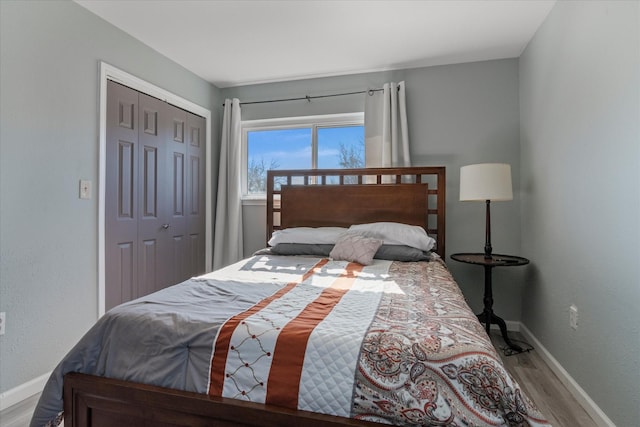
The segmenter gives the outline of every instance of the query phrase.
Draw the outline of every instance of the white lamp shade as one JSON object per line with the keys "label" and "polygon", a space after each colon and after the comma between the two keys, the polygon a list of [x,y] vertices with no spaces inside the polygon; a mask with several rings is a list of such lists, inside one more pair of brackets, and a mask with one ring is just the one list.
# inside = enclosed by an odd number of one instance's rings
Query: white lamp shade
{"label": "white lamp shade", "polygon": [[511,168],[509,164],[495,163],[487,163],[485,164],[479,164],[463,166],[460,170],[460,201],[505,201],[513,199],[511,173]]}

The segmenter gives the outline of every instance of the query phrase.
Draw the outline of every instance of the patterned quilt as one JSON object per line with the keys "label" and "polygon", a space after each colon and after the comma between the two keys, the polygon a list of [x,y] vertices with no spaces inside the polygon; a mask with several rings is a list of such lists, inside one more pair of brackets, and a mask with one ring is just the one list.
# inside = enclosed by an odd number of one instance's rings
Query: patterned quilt
{"label": "patterned quilt", "polygon": [[183,283],[112,309],[94,326],[53,372],[32,419],[32,426],[58,423],[62,409],[62,376],[72,371],[329,414],[397,425],[468,426],[545,426],[549,425],[505,369],[489,340],[444,264],[439,261],[406,263],[375,260],[370,266],[318,258],[269,256],[254,257],[213,273]]}

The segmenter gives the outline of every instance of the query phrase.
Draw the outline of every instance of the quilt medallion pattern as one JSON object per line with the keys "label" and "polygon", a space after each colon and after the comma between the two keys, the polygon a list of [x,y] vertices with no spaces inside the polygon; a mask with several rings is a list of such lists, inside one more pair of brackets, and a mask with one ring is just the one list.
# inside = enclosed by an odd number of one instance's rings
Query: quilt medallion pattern
{"label": "quilt medallion pattern", "polygon": [[384,294],[376,316],[364,340],[359,360],[352,411],[355,418],[399,425],[457,426],[531,426],[548,425],[542,415],[521,391],[518,385],[506,372],[486,334],[465,302],[459,288],[442,262],[416,263],[393,263],[389,272],[402,292]]}

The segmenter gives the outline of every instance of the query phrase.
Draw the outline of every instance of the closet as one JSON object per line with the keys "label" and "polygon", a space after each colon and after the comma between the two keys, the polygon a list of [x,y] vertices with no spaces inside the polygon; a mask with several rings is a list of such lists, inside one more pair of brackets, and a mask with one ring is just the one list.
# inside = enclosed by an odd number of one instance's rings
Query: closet
{"label": "closet", "polygon": [[105,217],[105,305],[107,310],[119,304],[145,295],[203,273],[205,268],[205,181],[205,119],[155,98],[112,81],[108,81],[107,94]]}

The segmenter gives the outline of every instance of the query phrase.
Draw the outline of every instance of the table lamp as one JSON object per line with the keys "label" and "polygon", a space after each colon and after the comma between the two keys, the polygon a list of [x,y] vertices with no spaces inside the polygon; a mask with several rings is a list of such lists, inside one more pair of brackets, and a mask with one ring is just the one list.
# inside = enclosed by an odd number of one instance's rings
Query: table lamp
{"label": "table lamp", "polygon": [[460,201],[486,201],[486,228],[484,253],[486,258],[492,258],[490,212],[490,205],[491,201],[504,201],[513,200],[511,174],[511,168],[509,164],[495,163],[486,163],[463,166],[460,170]]}

